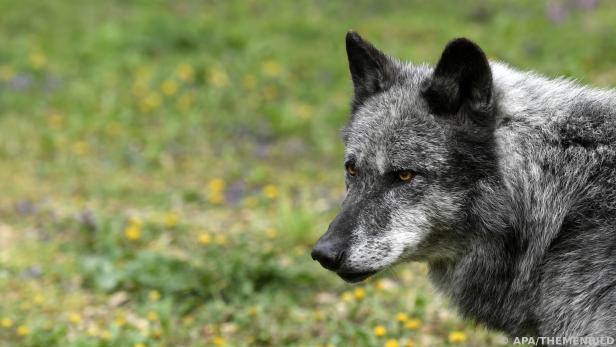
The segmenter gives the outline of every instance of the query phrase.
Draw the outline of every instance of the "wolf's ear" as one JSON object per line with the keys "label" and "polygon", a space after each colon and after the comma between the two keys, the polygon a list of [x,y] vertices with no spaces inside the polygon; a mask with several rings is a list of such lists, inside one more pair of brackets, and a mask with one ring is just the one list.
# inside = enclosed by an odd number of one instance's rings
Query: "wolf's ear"
{"label": "wolf's ear", "polygon": [[353,107],[355,108],[364,102],[368,97],[385,90],[390,86],[392,79],[393,64],[390,58],[366,41],[358,34],[350,30],[346,36],[346,49],[348,58],[349,66],[354,88],[354,94]]}
{"label": "wolf's ear", "polygon": [[465,38],[458,38],[448,43],[444,50],[432,76],[428,79],[423,87],[422,92],[433,112],[440,115],[454,115],[463,107],[467,107],[472,119],[482,124],[491,120],[487,119],[491,113],[493,84],[492,75],[489,63],[484,53],[478,45]]}

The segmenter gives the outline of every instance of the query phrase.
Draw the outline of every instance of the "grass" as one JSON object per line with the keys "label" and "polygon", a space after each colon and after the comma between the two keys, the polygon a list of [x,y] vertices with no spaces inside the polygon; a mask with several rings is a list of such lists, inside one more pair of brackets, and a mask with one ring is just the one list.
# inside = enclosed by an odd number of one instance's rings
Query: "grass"
{"label": "grass", "polygon": [[462,35],[477,40],[491,57],[552,76],[564,75],[607,88],[616,81],[615,4],[608,2],[571,1],[567,3],[468,1],[455,6],[445,1],[420,2],[257,1],[22,1],[0,0],[0,182],[4,182],[0,205],[0,345],[5,346],[385,346],[497,345],[502,337],[457,316],[445,299],[436,295],[426,280],[426,268],[419,264],[404,265],[357,286],[347,285],[309,259],[310,248],[335,214],[343,193],[339,129],[346,120],[351,93],[343,42],[344,32],[354,28],[391,55],[417,62],[434,62],[447,40]]}

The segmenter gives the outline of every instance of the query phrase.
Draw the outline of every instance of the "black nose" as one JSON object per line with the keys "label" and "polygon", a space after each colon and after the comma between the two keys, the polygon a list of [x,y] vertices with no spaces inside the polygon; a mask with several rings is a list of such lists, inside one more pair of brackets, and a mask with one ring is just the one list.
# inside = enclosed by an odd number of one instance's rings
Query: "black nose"
{"label": "black nose", "polygon": [[312,259],[317,261],[325,268],[332,271],[336,271],[340,266],[344,255],[344,251],[338,250],[335,243],[324,240],[320,240],[313,249],[311,253]]}

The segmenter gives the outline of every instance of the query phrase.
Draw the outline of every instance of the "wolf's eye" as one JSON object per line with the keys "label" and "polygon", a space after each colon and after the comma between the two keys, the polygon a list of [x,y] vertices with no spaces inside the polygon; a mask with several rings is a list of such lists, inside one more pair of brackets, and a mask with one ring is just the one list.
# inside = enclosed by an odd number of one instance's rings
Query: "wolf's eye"
{"label": "wolf's eye", "polygon": [[355,166],[353,163],[348,163],[346,164],[345,165],[345,169],[347,173],[351,176],[355,176],[357,173]]}
{"label": "wolf's eye", "polygon": [[398,172],[398,178],[402,181],[409,181],[412,177],[413,176],[411,171],[407,170],[403,170],[403,171]]}

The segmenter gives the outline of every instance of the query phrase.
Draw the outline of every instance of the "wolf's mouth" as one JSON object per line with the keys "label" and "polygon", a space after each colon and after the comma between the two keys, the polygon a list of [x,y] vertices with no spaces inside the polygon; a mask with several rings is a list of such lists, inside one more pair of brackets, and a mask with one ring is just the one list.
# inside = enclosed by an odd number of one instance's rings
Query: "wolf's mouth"
{"label": "wolf's mouth", "polygon": [[351,283],[355,283],[360,282],[373,275],[378,272],[376,271],[368,271],[366,272],[337,272],[337,275],[340,277],[345,281]]}

